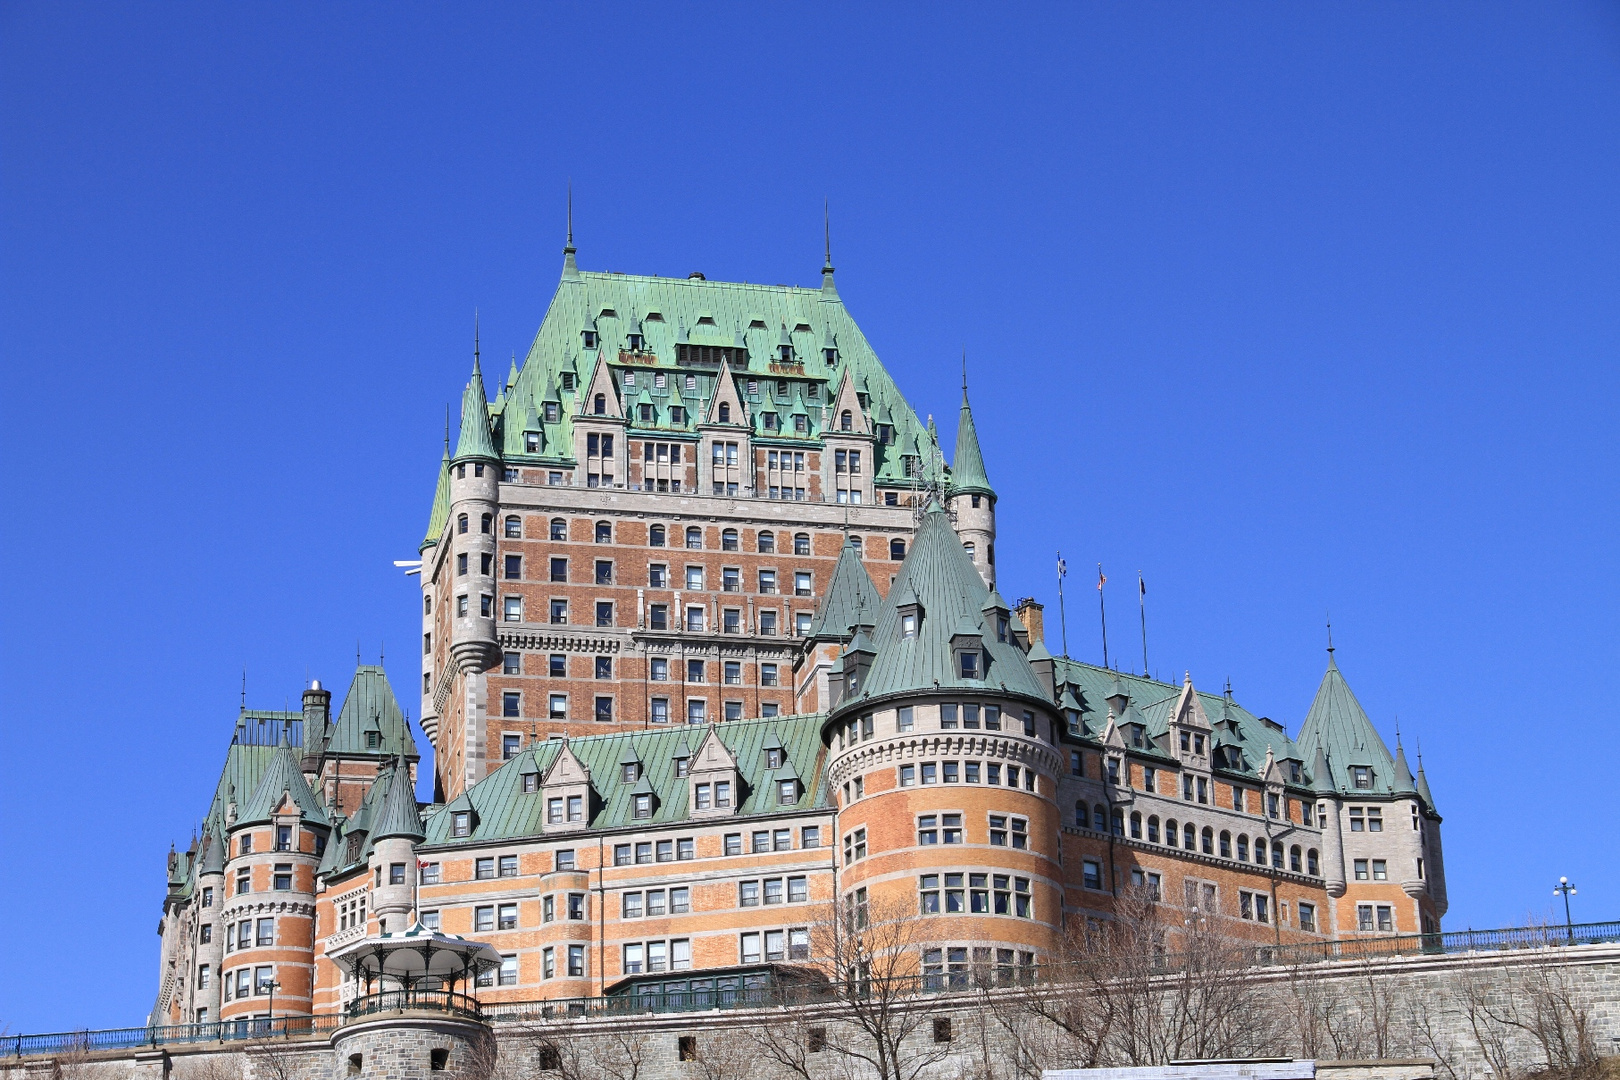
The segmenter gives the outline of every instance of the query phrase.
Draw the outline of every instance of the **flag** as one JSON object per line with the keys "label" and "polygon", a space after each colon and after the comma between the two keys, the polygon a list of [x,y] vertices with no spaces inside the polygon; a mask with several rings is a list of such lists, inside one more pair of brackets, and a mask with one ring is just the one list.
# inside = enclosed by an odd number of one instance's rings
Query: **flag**
{"label": "flag", "polygon": [[1098,582],[1097,587],[1100,593],[1102,591],[1107,579],[1106,579],[1099,564]]}
{"label": "flag", "polygon": [[1139,577],[1139,594],[1145,598],[1145,581],[1140,574]]}
{"label": "flag", "polygon": [[1059,553],[1057,560],[1057,574],[1060,579],[1066,576],[1066,562]]}

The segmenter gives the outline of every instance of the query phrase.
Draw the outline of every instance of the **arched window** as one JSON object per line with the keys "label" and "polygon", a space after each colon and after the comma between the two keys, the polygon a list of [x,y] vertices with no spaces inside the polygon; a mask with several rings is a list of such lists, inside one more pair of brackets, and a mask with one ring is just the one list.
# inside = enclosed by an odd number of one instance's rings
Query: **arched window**
{"label": "arched window", "polygon": [[900,538],[895,538],[890,541],[889,548],[889,554],[892,561],[902,561],[906,553],[906,545],[904,540]]}
{"label": "arched window", "polygon": [[481,534],[492,534],[493,514],[486,513],[481,516]]}
{"label": "arched window", "polygon": [[559,518],[554,518],[550,520],[549,529],[549,538],[553,541],[567,541],[567,525],[565,519]]}
{"label": "arched window", "polygon": [[457,524],[457,531],[461,534],[467,534],[469,525],[469,516],[464,513],[458,515]]}
{"label": "arched window", "polygon": [[862,537],[857,535],[853,535],[849,537],[849,543],[855,548],[857,552],[864,555],[864,542]]}
{"label": "arched window", "polygon": [[1082,801],[1076,801],[1074,809],[1074,818],[1076,827],[1084,829],[1089,827],[1089,813],[1086,804]]}
{"label": "arched window", "polygon": [[970,559],[976,559],[976,544],[970,541],[963,543],[963,548]]}
{"label": "arched window", "polygon": [[686,529],[685,536],[685,546],[689,549],[702,549],[703,544],[701,527],[691,526]]}
{"label": "arched window", "polygon": [[665,547],[665,526],[655,524],[650,527],[649,534],[649,546],[656,547]]}
{"label": "arched window", "polygon": [[1289,870],[1295,873],[1300,873],[1302,868],[1301,853],[1301,848],[1296,845],[1289,850]]}
{"label": "arched window", "polygon": [[853,430],[852,415],[851,410],[843,410],[840,416],[840,430],[848,432]]}
{"label": "arched window", "polygon": [[1271,846],[1271,866],[1279,870],[1284,868],[1284,850],[1281,842],[1273,842]]}
{"label": "arched window", "polygon": [[504,534],[505,538],[517,539],[522,537],[522,529],[520,516],[515,515],[508,515],[504,520]]}
{"label": "arched window", "polygon": [[1312,876],[1320,876],[1319,863],[1319,857],[1316,849],[1309,849],[1307,852],[1307,872]]}
{"label": "arched window", "polygon": [[739,536],[737,529],[726,529],[722,531],[722,551],[736,551],[740,550]]}
{"label": "arched window", "polygon": [[1116,808],[1112,811],[1111,820],[1111,831],[1114,836],[1123,836],[1124,832],[1124,815],[1121,809]]}
{"label": "arched window", "polygon": [[594,537],[596,543],[612,543],[612,524],[608,521],[599,521],[595,524]]}
{"label": "arched window", "polygon": [[1133,839],[1141,839],[1143,834],[1143,819],[1140,812],[1132,812],[1130,820],[1130,834]]}
{"label": "arched window", "polygon": [[1093,810],[1093,827],[1095,831],[1102,832],[1106,832],[1108,816],[1106,807],[1103,804],[1099,803],[1094,805]]}
{"label": "arched window", "polygon": [[761,553],[774,553],[776,549],[775,534],[771,532],[762,530],[757,535],[756,541],[757,551]]}
{"label": "arched window", "polygon": [[811,555],[811,543],[809,534],[805,533],[798,533],[794,535],[794,555]]}
{"label": "arched window", "polygon": [[1238,860],[1247,862],[1249,858],[1249,849],[1248,838],[1244,835],[1238,835],[1236,849]]}
{"label": "arched window", "polygon": [[730,403],[721,403],[718,408],[718,420],[722,423],[729,423],[731,419]]}
{"label": "arched window", "polygon": [[1219,838],[1219,853],[1222,858],[1231,858],[1231,834],[1227,831],[1221,831]]}
{"label": "arched window", "polygon": [[1183,847],[1189,851],[1196,851],[1197,847],[1197,834],[1196,827],[1191,823],[1187,823],[1184,828],[1183,839]]}
{"label": "arched window", "polygon": [[1148,830],[1147,835],[1147,839],[1153,843],[1160,843],[1160,819],[1155,815],[1148,818],[1147,826]]}
{"label": "arched window", "polygon": [[1165,838],[1167,845],[1172,847],[1176,847],[1178,843],[1179,833],[1179,828],[1177,822],[1172,819],[1166,823]]}
{"label": "arched window", "polygon": [[1204,854],[1209,855],[1214,855],[1214,834],[1212,828],[1206,827],[1202,830],[1201,839],[1201,849]]}
{"label": "arched window", "polygon": [[593,403],[593,410],[596,415],[606,415],[607,409],[605,395],[601,394],[597,394],[594,398]]}

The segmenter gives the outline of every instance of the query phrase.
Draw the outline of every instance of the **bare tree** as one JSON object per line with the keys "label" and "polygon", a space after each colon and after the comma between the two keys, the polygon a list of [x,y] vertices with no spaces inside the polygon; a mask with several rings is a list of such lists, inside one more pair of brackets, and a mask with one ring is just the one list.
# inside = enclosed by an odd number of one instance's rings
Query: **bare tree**
{"label": "bare tree", "polygon": [[935,976],[924,971],[924,953],[930,946],[925,924],[911,904],[901,899],[867,901],[862,893],[829,903],[811,929],[812,948],[832,984],[830,1004],[840,1023],[828,1026],[827,1049],[848,1063],[862,1062],[882,1080],[915,1080],[950,1056],[950,1045],[920,1034],[933,1020],[922,997],[924,991],[947,988],[933,983]]}
{"label": "bare tree", "polygon": [[744,1030],[744,1034],[761,1060],[775,1066],[778,1072],[802,1080],[815,1080],[815,1064],[827,1058],[827,1020],[800,1008],[783,1007],[764,1012],[755,1023]]}
{"label": "bare tree", "polygon": [[536,1076],[559,1080],[640,1080],[647,1070],[662,1039],[647,1033],[616,1030],[601,1034],[585,1035],[583,1022],[559,1018],[523,1024],[506,1037],[515,1050],[521,1046],[526,1052],[526,1061],[515,1061],[509,1068],[521,1069],[521,1077]]}
{"label": "bare tree", "polygon": [[756,1043],[741,1030],[731,1025],[706,1029],[692,1036],[692,1053],[689,1059],[693,1064],[693,1073],[702,1080],[745,1080],[758,1074],[759,1059],[756,1054]]}
{"label": "bare tree", "polygon": [[1515,1066],[1532,1056],[1539,1058],[1534,1067],[1545,1075],[1574,1078],[1594,1074],[1600,1069],[1591,1006],[1576,992],[1569,969],[1550,940],[1525,959],[1488,969],[1473,968],[1458,974],[1453,981],[1453,1000],[1467,1021],[1477,1049],[1500,1079],[1529,1075],[1532,1069]]}

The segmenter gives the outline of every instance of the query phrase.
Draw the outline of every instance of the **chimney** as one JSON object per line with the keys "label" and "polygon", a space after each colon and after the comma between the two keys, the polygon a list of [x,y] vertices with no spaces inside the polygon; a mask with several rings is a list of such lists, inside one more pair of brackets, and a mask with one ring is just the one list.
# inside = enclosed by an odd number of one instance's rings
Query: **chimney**
{"label": "chimney", "polygon": [[318,756],[324,748],[330,717],[331,692],[323,688],[319,680],[313,680],[302,696],[304,759],[301,772],[310,773],[318,771]]}
{"label": "chimney", "polygon": [[1026,629],[1029,645],[1044,641],[1044,629],[1043,606],[1030,596],[1017,601],[1014,607],[1014,613]]}

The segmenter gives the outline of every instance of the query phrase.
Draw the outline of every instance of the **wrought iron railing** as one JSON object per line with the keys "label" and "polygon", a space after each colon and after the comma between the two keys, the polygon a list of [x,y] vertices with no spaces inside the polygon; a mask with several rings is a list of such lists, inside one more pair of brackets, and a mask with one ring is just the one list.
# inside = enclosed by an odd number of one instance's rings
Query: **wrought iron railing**
{"label": "wrought iron railing", "polygon": [[[328,1034],[355,1018],[408,1009],[442,1011],[499,1024],[563,1019],[823,1003],[876,990],[871,984],[851,985],[807,982],[781,985],[491,1003],[443,991],[392,991],[364,996],[348,1004],[344,1014],[222,1021],[210,1023],[0,1036],[0,1052],[7,1056],[58,1055],[203,1042],[248,1042]],[[1262,969],[1321,963],[1371,961],[1410,956],[1461,955],[1620,942],[1620,921],[1426,934],[1371,936],[1305,944],[1267,945],[1262,942],[1224,943],[1226,962]],[[1070,974],[1061,964],[1034,968],[948,969],[887,984],[901,994],[949,993],[989,987],[1065,981]],[[1154,961],[1154,970],[1168,975],[1183,969],[1190,960],[1185,954],[1168,953]],[[1196,962],[1207,965],[1210,957],[1201,954]]]}
{"label": "wrought iron railing", "polygon": [[406,1011],[435,1011],[477,1020],[484,1018],[479,1001],[467,995],[443,990],[410,989],[383,991],[362,996],[348,1003],[344,1014],[351,1019],[383,1013]]}

